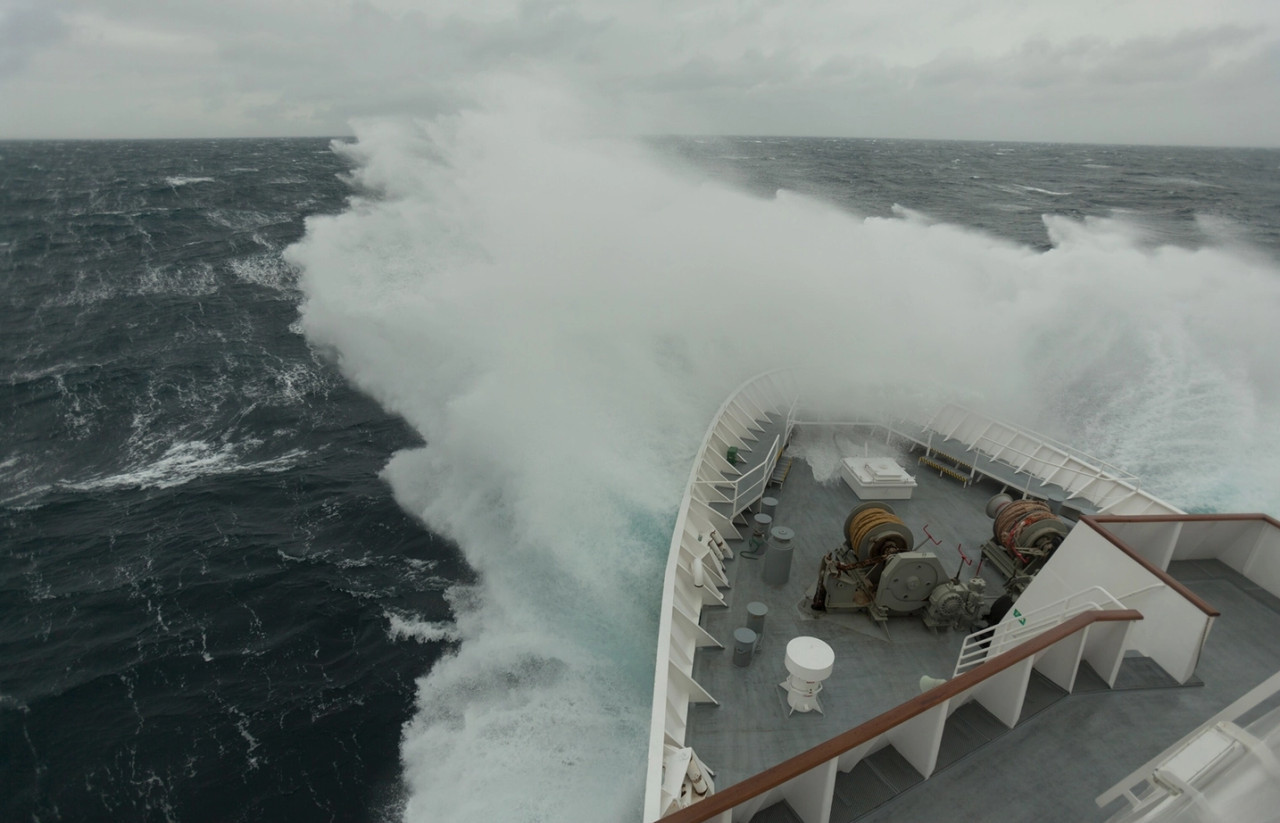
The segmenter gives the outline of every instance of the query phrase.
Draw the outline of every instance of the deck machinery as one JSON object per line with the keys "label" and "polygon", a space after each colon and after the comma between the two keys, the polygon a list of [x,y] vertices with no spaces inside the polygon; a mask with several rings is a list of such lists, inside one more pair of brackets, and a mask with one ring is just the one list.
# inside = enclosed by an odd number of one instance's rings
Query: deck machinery
{"label": "deck machinery", "polygon": [[933,627],[971,628],[983,615],[985,581],[976,576],[963,583],[946,575],[941,562],[933,552],[913,551],[915,537],[887,503],[867,501],[853,509],[844,523],[844,542],[839,548],[823,556],[811,607],[816,611],[844,611],[865,610],[875,620],[885,622],[890,616],[921,613],[925,624]]}
{"label": "deck machinery", "polygon": [[1070,530],[1069,526],[1052,512],[1045,502],[1030,499],[1016,501],[1004,493],[993,496],[987,503],[986,514],[993,519],[993,538],[982,545],[982,554],[1008,579],[1007,588],[1011,593],[1021,592],[1062,542]]}

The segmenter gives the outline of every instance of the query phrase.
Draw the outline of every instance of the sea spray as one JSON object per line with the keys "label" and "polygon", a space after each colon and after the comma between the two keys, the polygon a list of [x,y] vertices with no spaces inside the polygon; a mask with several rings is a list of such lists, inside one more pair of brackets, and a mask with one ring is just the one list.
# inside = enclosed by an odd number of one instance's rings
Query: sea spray
{"label": "sea spray", "polygon": [[[316,221],[293,257],[306,268],[304,327],[310,338],[336,352],[346,374],[420,429],[428,445],[396,456],[386,471],[401,504],[460,545],[480,582],[451,592],[461,643],[454,655],[436,665],[420,684],[417,715],[406,728],[402,754],[410,797],[404,815],[414,820],[628,819],[638,807],[647,717],[661,573],[681,477],[726,378],[713,379],[705,397],[684,382],[694,360],[672,326],[652,322],[658,296],[643,298],[644,286],[594,260],[585,265],[552,229],[570,214],[539,220],[532,200],[517,210],[520,198],[551,194],[556,168],[579,194],[591,181],[574,177],[555,143],[528,146],[534,168],[548,175],[534,185],[490,176],[494,163],[514,158],[492,155],[500,121],[473,115],[450,125],[452,135],[383,127],[355,149],[372,158],[356,172],[357,185],[379,193],[337,219]],[[565,199],[560,210],[588,217],[591,204]],[[467,165],[460,159],[487,150],[492,154]]]}
{"label": "sea spray", "polygon": [[1121,221],[1051,219],[1049,253],[919,217],[865,218],[786,192],[764,200],[683,172],[637,145],[582,136],[572,105],[524,86],[498,87],[483,107],[431,122],[378,121],[359,125],[357,143],[337,147],[354,162],[352,203],[346,214],[309,220],[307,237],[288,254],[303,270],[303,327],[310,341],[332,353],[348,378],[417,428],[427,445],[395,455],[384,473],[402,506],[459,545],[479,580],[451,592],[460,643],[420,680],[416,714],[405,728],[402,751],[408,820],[633,820],[638,817],[660,579],[671,525],[693,450],[724,391],[753,372],[781,365],[802,365],[819,396],[875,400],[903,396],[918,405],[955,398],[1068,437],[1149,476],[1148,487],[1180,505],[1276,508],[1277,469],[1256,453],[1279,447],[1280,399],[1268,352],[1280,351],[1280,333],[1268,320],[1280,307],[1280,282],[1273,264],[1233,250],[1150,247]]}

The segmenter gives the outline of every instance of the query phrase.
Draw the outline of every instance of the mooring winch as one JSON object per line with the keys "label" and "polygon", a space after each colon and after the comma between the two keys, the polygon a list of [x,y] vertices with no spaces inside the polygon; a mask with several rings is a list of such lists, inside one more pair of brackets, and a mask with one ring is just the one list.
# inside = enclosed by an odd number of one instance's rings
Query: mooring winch
{"label": "mooring winch", "polygon": [[980,620],[983,607],[983,582],[980,578],[963,584],[948,578],[938,557],[931,552],[913,550],[915,540],[912,532],[886,503],[869,501],[853,509],[844,524],[844,541],[841,547],[823,557],[811,607],[818,611],[866,610],[876,620],[883,621],[892,615],[906,615],[925,609],[925,624],[936,627],[951,625],[962,629]]}
{"label": "mooring winch", "polygon": [[993,519],[993,538],[982,545],[982,552],[1008,579],[1008,588],[1012,591],[1021,591],[1052,555],[1069,532],[1069,526],[1052,512],[1046,503],[1036,500],[1013,500],[1008,494],[997,494],[987,502],[986,514]]}

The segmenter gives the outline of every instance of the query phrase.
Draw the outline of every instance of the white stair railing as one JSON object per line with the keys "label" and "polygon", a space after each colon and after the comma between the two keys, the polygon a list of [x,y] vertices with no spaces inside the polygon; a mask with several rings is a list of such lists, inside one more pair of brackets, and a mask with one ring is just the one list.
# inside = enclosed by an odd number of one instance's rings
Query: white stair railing
{"label": "white stair railing", "polygon": [[[781,434],[774,437],[767,453],[766,459],[738,477],[731,479],[696,479],[693,485],[709,488],[728,508],[728,519],[732,520],[753,503],[764,495],[780,454]],[[722,490],[732,488],[732,495]]]}
{"label": "white stair railing", "polygon": [[970,634],[963,642],[953,674],[957,676],[1025,641],[1086,611],[1126,608],[1121,602],[1101,586],[1094,586],[1024,614],[1014,608],[1002,622]]}

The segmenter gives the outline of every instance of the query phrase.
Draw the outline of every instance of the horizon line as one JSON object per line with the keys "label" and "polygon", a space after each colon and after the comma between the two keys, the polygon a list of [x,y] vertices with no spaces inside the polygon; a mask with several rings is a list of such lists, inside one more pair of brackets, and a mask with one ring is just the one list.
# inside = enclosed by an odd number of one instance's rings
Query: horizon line
{"label": "horizon line", "polygon": [[[1114,141],[952,137],[911,137],[765,133],[758,134],[740,133],[655,133],[620,135],[598,135],[626,139],[685,139],[690,140],[709,139],[872,141],[1009,144],[1022,145],[1083,146],[1145,148],[1168,148],[1234,150],[1280,150],[1280,145],[1187,143],[1154,143]],[[334,134],[170,136],[39,137],[0,137],[0,143],[153,142],[191,142],[273,140],[337,140],[358,141],[356,134]]]}

